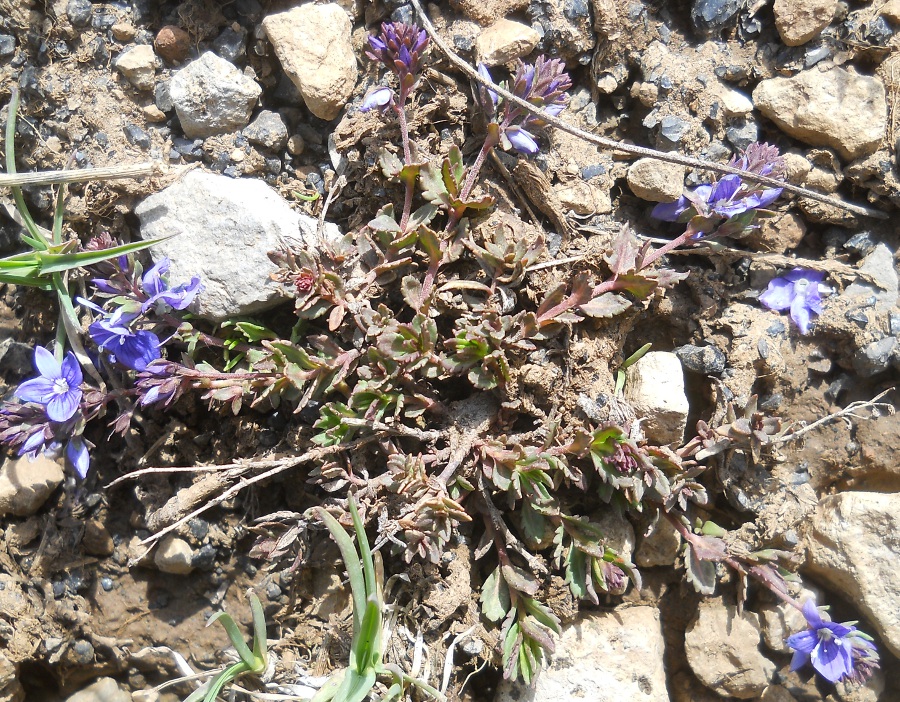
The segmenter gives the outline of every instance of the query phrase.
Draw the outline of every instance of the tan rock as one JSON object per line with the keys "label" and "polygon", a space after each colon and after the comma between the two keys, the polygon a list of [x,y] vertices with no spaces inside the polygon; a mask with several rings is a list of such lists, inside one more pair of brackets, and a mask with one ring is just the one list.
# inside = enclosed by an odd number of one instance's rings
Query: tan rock
{"label": "tan rock", "polygon": [[783,41],[787,46],[799,46],[809,41],[820,34],[823,29],[829,25],[837,9],[838,0],[775,0],[774,7],[775,22],[777,30]]}
{"label": "tan rock", "polygon": [[25,457],[8,460],[0,469],[0,516],[11,514],[24,517],[34,514],[44,503],[53,491],[64,481],[63,467],[56,461],[39,454],[33,461]]}
{"label": "tan rock", "polygon": [[168,536],[162,540],[154,557],[154,563],[161,572],[182,575],[189,574],[193,569],[191,563],[193,555],[190,545],[183,539],[173,536]]}
{"label": "tan rock", "polygon": [[529,0],[456,0],[452,3],[458,12],[467,17],[486,26],[514,12],[524,10],[529,5]]}
{"label": "tan rock", "polygon": [[137,89],[143,91],[152,90],[155,84],[155,75],[159,62],[152,47],[148,45],[138,45],[122,53],[115,62],[115,68]]}
{"label": "tan rock", "polygon": [[132,698],[130,693],[121,689],[115,679],[108,677],[104,677],[99,679],[95,682],[67,698],[66,702],[131,702]]}
{"label": "tan rock", "polygon": [[24,702],[25,698],[25,691],[18,678],[18,674],[17,667],[6,656],[3,652],[0,652],[0,702]]}
{"label": "tan rock", "polygon": [[639,545],[635,554],[635,563],[640,567],[673,566],[681,545],[681,536],[668,519],[661,516],[644,537]]}
{"label": "tan rock", "polygon": [[351,45],[351,24],[348,15],[337,3],[322,5],[306,4],[286,12],[270,15],[263,20],[263,27],[285,72],[298,89],[310,111],[321,119],[330,120],[337,116],[352,94],[357,78],[356,58]]}
{"label": "tan rock", "polygon": [[664,162],[653,158],[640,158],[629,167],[627,174],[627,182],[629,187],[636,196],[652,202],[671,202],[676,200],[683,194],[684,186],[685,168],[681,165]]}
{"label": "tan rock", "polygon": [[895,23],[900,23],[900,0],[889,0],[883,5],[882,5],[879,12],[883,16],[888,20]]}
{"label": "tan rock", "polygon": [[798,247],[806,233],[806,225],[801,217],[793,213],[782,213],[770,218],[759,219],[759,227],[751,231],[743,240],[747,244],[758,250],[766,252],[784,253],[789,250]]}
{"label": "tan rock", "polygon": [[554,185],[554,190],[562,206],[579,215],[586,215],[607,213],[611,211],[611,202],[608,192],[590,183],[579,179]]}
{"label": "tan rock", "polygon": [[740,117],[748,115],[753,109],[753,103],[747,95],[720,82],[715,82],[711,88],[711,92],[717,98],[721,105],[723,113],[727,117]]}
{"label": "tan rock", "polygon": [[638,417],[646,419],[641,426],[650,442],[660,444],[680,444],[684,437],[689,406],[685,392],[684,375],[680,360],[674,353],[650,351],[628,369],[624,393],[625,399],[633,406]]}
{"label": "tan rock", "polygon": [[876,77],[862,76],[841,67],[826,72],[810,69],[790,78],[779,77],[761,81],[752,94],[754,103],[760,112],[788,134],[810,145],[831,147],[837,150],[844,159],[852,160],[872,153],[877,149],[885,134],[887,105],[884,84]]}
{"label": "tan rock", "polygon": [[182,62],[188,57],[191,47],[190,35],[185,31],[179,27],[171,25],[166,25],[160,29],[154,41],[154,45],[159,55],[166,61],[172,64],[177,64]]}
{"label": "tan rock", "polygon": [[524,57],[532,51],[540,40],[538,33],[530,26],[517,22],[505,19],[501,19],[485,29],[480,33],[475,42],[475,48],[476,60],[490,66],[494,66],[507,63],[515,59]]}

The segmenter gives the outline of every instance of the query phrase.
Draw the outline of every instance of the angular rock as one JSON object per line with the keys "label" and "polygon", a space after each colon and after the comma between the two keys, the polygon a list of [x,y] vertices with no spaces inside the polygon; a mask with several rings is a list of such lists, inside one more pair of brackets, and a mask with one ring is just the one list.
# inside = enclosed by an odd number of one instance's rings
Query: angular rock
{"label": "angular rock", "polygon": [[507,19],[502,19],[484,29],[475,40],[475,48],[476,60],[490,66],[494,66],[507,63],[515,59],[524,57],[532,51],[540,40],[538,33],[530,26]]}
{"label": "angular rock", "polygon": [[808,570],[842,593],[873,625],[893,655],[900,655],[900,570],[896,567],[900,560],[900,494],[847,492],[825,497],[819,503],[813,520],[808,546]]}
{"label": "angular rock", "polygon": [[640,426],[651,443],[666,444],[680,443],[683,439],[689,407],[684,387],[684,377],[681,363],[675,353],[665,352],[649,352],[628,369],[624,393],[626,399],[634,408],[638,418],[647,418]]}
{"label": "angular rock", "polygon": [[722,108],[723,114],[727,117],[744,117],[753,111],[753,103],[744,93],[722,83],[718,81],[711,86],[711,92],[716,97]]}
{"label": "angular rock", "polygon": [[674,564],[681,545],[681,536],[668,519],[660,517],[640,543],[635,554],[635,562],[637,566],[642,567],[671,566]]}
{"label": "angular rock", "polygon": [[642,702],[669,702],[663,665],[664,644],[658,610],[647,605],[628,608],[618,608],[612,612],[591,614],[564,628],[556,643],[556,650],[548,664],[537,677],[532,687],[503,680],[495,697],[495,702],[604,702],[614,700],[638,700]]}
{"label": "angular rock", "polygon": [[349,17],[339,5],[331,3],[324,5],[305,4],[289,11],[268,16],[263,21],[262,25],[285,72],[297,88],[310,111],[320,119],[331,120],[337,116],[352,94],[357,78],[356,58],[351,43],[351,25]]}
{"label": "angular rock", "polygon": [[605,509],[594,515],[594,520],[598,525],[604,539],[603,543],[625,559],[631,560],[635,546],[635,534],[634,529],[629,520],[622,514],[614,510]]}
{"label": "angular rock", "polygon": [[859,269],[871,282],[861,279],[850,284],[844,291],[844,296],[849,299],[854,298],[859,298],[862,305],[867,298],[875,298],[874,312],[885,313],[894,309],[900,297],[898,289],[900,282],[894,263],[893,253],[887,245],[880,243],[860,262]]}
{"label": "angular rock", "polygon": [[692,0],[691,18],[695,28],[700,35],[706,37],[710,37],[735,23],[742,3],[738,0]]}
{"label": "angular rock", "polygon": [[654,158],[642,158],[635,161],[629,168],[627,172],[627,183],[634,194],[642,199],[653,202],[672,202],[676,200],[683,194],[684,186],[685,168],[681,165],[664,162]]}
{"label": "angular rock", "polygon": [[685,369],[697,373],[708,375],[719,375],[724,371],[727,361],[725,354],[718,348],[711,345],[702,347],[688,344],[676,349],[675,353]]}
{"label": "angular rock", "polygon": [[155,84],[155,74],[160,62],[150,45],[138,45],[122,53],[115,62],[115,67],[137,90],[144,91],[152,90]]}
{"label": "angular rock", "polygon": [[685,652],[691,669],[702,683],[722,696],[749,699],[759,696],[770,682],[776,671],[776,665],[759,652],[760,630],[757,615],[745,609],[742,616],[738,616],[736,606],[723,604],[721,600],[710,599],[701,601],[697,615],[688,627],[685,636]]}
{"label": "angular rock", "polygon": [[801,242],[807,231],[803,218],[796,214],[789,212],[779,214],[773,217],[759,220],[759,226],[744,237],[743,241],[758,250],[766,252],[783,253],[798,246]]}
{"label": "angular rock", "polygon": [[51,494],[62,482],[64,478],[63,467],[57,462],[39,454],[33,461],[25,457],[7,460],[0,469],[0,516],[11,514],[22,517],[29,516],[37,512]]}
{"label": "angular rock", "polygon": [[830,24],[838,5],[838,0],[775,0],[774,7],[775,22],[777,30],[783,41],[787,46],[799,46],[809,41],[820,34],[822,30]]}
{"label": "angular rock", "polygon": [[171,535],[164,538],[160,544],[154,556],[154,563],[161,572],[172,574],[185,575],[193,571],[192,563],[193,553],[189,544],[183,539]]}
{"label": "angular rock", "polygon": [[25,698],[25,691],[18,678],[18,674],[17,667],[6,656],[3,652],[0,652],[0,702],[24,702]]}
{"label": "angular rock", "polygon": [[263,146],[270,150],[278,150],[284,148],[288,140],[288,132],[287,127],[279,114],[268,110],[264,110],[241,132],[252,143]]}
{"label": "angular rock", "polygon": [[262,91],[256,82],[242,73],[232,64],[211,52],[207,52],[174,74],[169,83],[170,95],[185,135],[190,138],[204,138],[218,134],[241,129],[247,125],[254,106]]}
{"label": "angular rock", "polygon": [[115,679],[108,677],[104,677],[99,679],[90,685],[68,697],[65,702],[131,702],[131,694],[121,689]]}
{"label": "angular rock", "polygon": [[856,351],[852,360],[852,366],[859,376],[865,378],[870,378],[889,369],[898,344],[896,337],[888,336],[871,342]]}
{"label": "angular rock", "polygon": [[779,77],[761,81],[753,92],[753,100],[756,108],[786,133],[810,145],[833,147],[846,159],[851,160],[873,153],[877,149],[885,134],[887,105],[884,86],[881,80],[875,77],[862,76],[842,68],[835,68],[826,72],[810,69],[788,78]]}
{"label": "angular rock", "polygon": [[[295,212],[275,190],[258,180],[240,180],[193,170],[171,186],[147,198],[135,210],[141,222],[141,237],[150,238],[179,234],[151,248],[151,254],[158,259],[165,256],[171,260],[170,281],[172,285],[187,282],[195,275],[200,276],[205,287],[196,300],[197,314],[219,322],[231,316],[251,314],[273,307],[281,300],[275,284],[269,276],[277,270],[266,254],[277,249],[282,239],[302,241],[308,246],[315,246],[317,222],[314,218]],[[325,238],[334,239],[340,236],[336,225],[326,224]]]}

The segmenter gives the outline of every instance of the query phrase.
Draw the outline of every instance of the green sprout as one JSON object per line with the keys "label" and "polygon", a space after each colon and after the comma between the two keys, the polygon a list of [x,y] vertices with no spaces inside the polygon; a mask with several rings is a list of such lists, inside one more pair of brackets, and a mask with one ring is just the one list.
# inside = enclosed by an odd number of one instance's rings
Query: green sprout
{"label": "green sprout", "polygon": [[266,669],[268,660],[266,630],[266,623],[261,603],[255,593],[249,592],[252,615],[254,636],[251,649],[246,645],[240,632],[232,617],[223,611],[213,614],[208,621],[207,626],[216,621],[220,621],[239,657],[239,661],[225,668],[208,683],[192,693],[184,702],[213,702],[224,687],[245,674],[261,675]]}
{"label": "green sprout", "polygon": [[624,361],[622,365],[616,372],[615,393],[618,396],[622,394],[626,379],[627,369],[638,361],[648,352],[653,344],[647,343],[642,346]]}

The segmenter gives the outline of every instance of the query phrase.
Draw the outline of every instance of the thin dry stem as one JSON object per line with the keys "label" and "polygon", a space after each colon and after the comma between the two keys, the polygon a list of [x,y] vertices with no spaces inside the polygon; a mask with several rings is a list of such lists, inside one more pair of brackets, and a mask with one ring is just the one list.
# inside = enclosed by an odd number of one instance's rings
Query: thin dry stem
{"label": "thin dry stem", "polygon": [[896,388],[890,387],[869,400],[852,402],[848,406],[837,412],[829,415],[784,436],[774,439],[774,443],[781,444],[798,439],[804,435],[825,424],[838,419],[845,419],[852,416],[858,419],[868,419],[853,413],[859,410],[868,408],[874,410],[880,410],[885,412],[892,416],[895,412],[894,404],[878,401]]}
{"label": "thin dry stem", "polygon": [[0,187],[17,187],[35,185],[54,185],[74,183],[89,181],[100,181],[142,177],[156,174],[158,166],[152,163],[143,163],[134,165],[105,167],[101,168],[89,168],[77,170],[61,170],[11,174],[0,174]]}

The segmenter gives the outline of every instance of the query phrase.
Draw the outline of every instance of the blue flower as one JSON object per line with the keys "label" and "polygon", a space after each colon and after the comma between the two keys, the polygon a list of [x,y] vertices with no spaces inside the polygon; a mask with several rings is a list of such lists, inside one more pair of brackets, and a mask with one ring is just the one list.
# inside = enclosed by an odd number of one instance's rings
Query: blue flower
{"label": "blue flower", "polygon": [[159,303],[164,303],[170,307],[178,310],[182,310],[188,307],[202,287],[199,277],[194,276],[189,284],[183,284],[173,288],[169,288],[168,284],[162,277],[169,271],[170,263],[168,258],[162,258],[159,262],[146,272],[142,278],[142,285],[144,292],[150,297],[141,305],[141,312],[145,313]]}
{"label": "blue flower", "polygon": [[532,155],[539,152],[539,146],[534,137],[531,133],[519,127],[513,127],[504,131],[505,136],[512,148],[521,153]]}
{"label": "blue flower", "polygon": [[398,76],[401,86],[401,95],[405,96],[415,83],[421,58],[430,41],[426,32],[415,25],[410,25],[400,22],[382,23],[382,32],[380,37],[370,36],[368,40],[370,49],[366,51],[366,55],[373,60],[380,61]]}
{"label": "blue flower", "polygon": [[765,207],[773,202],[780,196],[782,189],[776,188],[748,190],[739,175],[731,174],[724,177],[713,185],[702,185],[671,203],[661,203],[654,208],[650,216],[665,221],[679,221],[684,213],[692,209],[691,216],[697,214],[706,215],[715,214],[725,219],[753,210]]}
{"label": "blue flower", "polygon": [[17,455],[33,458],[40,452],[54,458],[59,457],[65,447],[65,456],[78,475],[83,479],[90,467],[89,444],[81,435],[84,425],[84,417],[80,410],[64,422],[56,422],[48,419],[45,409],[38,404],[31,402],[24,404],[5,402],[0,405],[0,441],[17,450]]}
{"label": "blue flower", "polygon": [[116,320],[114,316],[95,321],[89,326],[88,333],[100,349],[110,354],[114,360],[127,368],[137,371],[143,371],[149,363],[161,357],[159,349],[161,342],[157,335],[152,332],[144,330],[133,331],[126,325],[133,319],[123,318]]}
{"label": "blue flower", "polygon": [[809,626],[807,630],[790,636],[787,640],[788,646],[794,650],[791,666],[791,671],[796,670],[811,662],[815,670],[829,681],[833,683],[846,679],[860,680],[865,678],[873,667],[877,667],[878,657],[874,645],[851,624],[841,624],[823,620],[819,613],[814,600],[810,599],[803,606],[802,610]]}
{"label": "blue flower", "polygon": [[39,346],[35,348],[34,364],[41,376],[22,383],[15,392],[16,396],[26,402],[33,402],[43,406],[49,419],[56,422],[63,422],[71,418],[77,410],[82,398],[81,384],[83,379],[82,372],[76,357],[69,351],[62,363],[58,363],[52,354],[45,348]]}
{"label": "blue flower", "polygon": [[394,103],[394,91],[387,87],[382,86],[374,89],[369,92],[364,99],[359,109],[362,112],[367,112],[375,108],[383,111],[389,108]]}
{"label": "blue flower", "polygon": [[824,279],[824,273],[800,268],[795,268],[784,276],[774,278],[769,284],[766,290],[758,298],[763,305],[769,309],[781,312],[789,309],[791,317],[803,335],[807,334],[812,316],[820,314],[822,310],[819,287]]}

